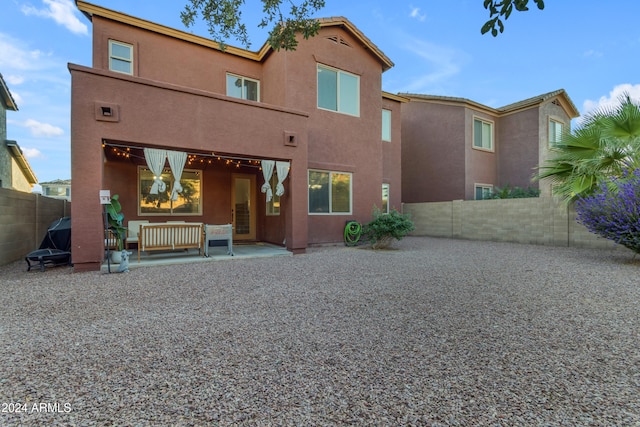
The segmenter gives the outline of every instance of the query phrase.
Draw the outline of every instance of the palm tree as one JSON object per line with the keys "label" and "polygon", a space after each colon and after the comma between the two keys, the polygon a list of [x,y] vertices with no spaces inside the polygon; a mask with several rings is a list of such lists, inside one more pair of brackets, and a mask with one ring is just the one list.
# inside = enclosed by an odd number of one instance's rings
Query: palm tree
{"label": "palm tree", "polygon": [[546,178],[551,179],[554,194],[561,196],[567,202],[591,194],[601,182],[610,182],[611,178],[622,176],[625,171],[632,171],[640,167],[640,106],[632,101],[629,94],[623,94],[619,99],[620,103],[617,107],[601,108],[586,116],[579,128],[562,136],[560,143],[553,149],[555,156],[540,167],[534,179],[538,180]]}

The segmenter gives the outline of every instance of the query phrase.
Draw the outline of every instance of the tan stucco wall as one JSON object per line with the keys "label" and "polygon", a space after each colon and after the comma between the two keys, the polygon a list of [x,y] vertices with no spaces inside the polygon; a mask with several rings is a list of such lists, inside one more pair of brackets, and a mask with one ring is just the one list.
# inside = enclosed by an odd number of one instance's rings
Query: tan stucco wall
{"label": "tan stucco wall", "polygon": [[70,215],[70,203],[64,200],[54,199],[35,194],[8,189],[0,188],[0,265],[23,259],[30,252],[38,248],[46,233],[48,227],[54,220]]}
{"label": "tan stucco wall", "polygon": [[576,215],[573,208],[554,198],[541,197],[537,198],[521,199],[456,201],[435,203],[408,203],[403,205],[404,211],[410,215],[416,227],[412,235],[521,243],[556,246],[572,246],[577,247],[626,249],[608,240],[598,237],[576,222]]}

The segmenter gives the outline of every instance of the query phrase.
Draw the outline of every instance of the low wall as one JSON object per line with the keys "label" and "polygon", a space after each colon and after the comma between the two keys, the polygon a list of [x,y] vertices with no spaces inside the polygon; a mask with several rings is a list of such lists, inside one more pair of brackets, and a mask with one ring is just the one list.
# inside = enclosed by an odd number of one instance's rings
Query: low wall
{"label": "low wall", "polygon": [[4,188],[0,188],[0,265],[7,264],[25,257],[30,252],[38,248],[42,241],[50,224],[57,219],[70,215],[70,203],[64,200],[55,199],[38,194],[22,192]]}
{"label": "low wall", "polygon": [[535,198],[468,201],[457,200],[449,202],[411,203],[403,204],[403,212],[410,214],[416,228],[412,235],[509,242],[555,246],[566,246],[596,248],[625,248],[590,232],[582,225],[577,223],[575,210],[561,201],[548,197]]}

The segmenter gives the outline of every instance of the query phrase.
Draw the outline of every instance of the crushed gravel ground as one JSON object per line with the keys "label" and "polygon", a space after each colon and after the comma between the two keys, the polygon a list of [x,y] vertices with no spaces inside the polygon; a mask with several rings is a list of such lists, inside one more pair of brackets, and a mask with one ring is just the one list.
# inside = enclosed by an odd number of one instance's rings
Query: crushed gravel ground
{"label": "crushed gravel ground", "polygon": [[640,260],[625,250],[594,250],[410,237],[383,251],[341,247],[318,248],[293,257],[262,258],[134,269],[126,274],[74,273],[67,266],[27,272],[24,260],[0,268],[0,426],[53,426],[202,426],[206,425],[289,426],[354,425],[473,426],[640,426]]}

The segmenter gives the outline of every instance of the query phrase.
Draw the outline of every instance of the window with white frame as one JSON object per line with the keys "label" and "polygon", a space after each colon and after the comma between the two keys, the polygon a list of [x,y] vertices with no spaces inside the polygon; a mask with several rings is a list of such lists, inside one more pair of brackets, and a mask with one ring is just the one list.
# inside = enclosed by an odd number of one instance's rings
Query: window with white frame
{"label": "window with white frame", "polygon": [[390,212],[389,203],[389,184],[387,183],[383,183],[382,186],[382,206],[381,211],[384,213],[388,213]]}
{"label": "window with white frame", "polygon": [[351,214],[351,198],[352,190],[351,185],[352,177],[351,173],[324,171],[316,170],[309,170],[308,175],[308,184],[309,214]]}
{"label": "window with white frame", "polygon": [[260,97],[259,89],[260,90],[259,81],[241,76],[227,73],[227,95],[243,99],[255,101],[259,101]]}
{"label": "window with white frame", "polygon": [[355,116],[359,116],[359,97],[360,93],[359,86],[360,80],[359,76],[318,64],[317,67],[317,104],[318,108],[334,111]]}
{"label": "window with white frame", "polygon": [[493,149],[493,123],[488,121],[483,120],[478,118],[474,118],[473,139],[473,147],[475,148],[492,151]]}
{"label": "window with white frame", "polygon": [[549,147],[555,147],[561,142],[563,131],[563,123],[553,120],[549,120]]}
{"label": "window with white frame", "polygon": [[158,194],[151,194],[151,188],[156,178],[153,173],[146,167],[140,166],[138,170],[138,213],[140,216],[151,215],[160,215],[164,216],[177,215],[202,215],[202,171],[198,170],[194,170],[184,169],[180,181],[183,191],[178,194],[177,200],[171,200],[171,189],[173,188],[174,178],[170,170],[163,171],[160,177],[165,185],[164,191],[159,191]]}
{"label": "window with white frame", "polygon": [[[274,192],[270,201],[266,202],[266,215],[275,216],[280,215],[280,197]],[[270,185],[272,189],[276,188],[278,181],[277,174],[273,173],[270,180]]]}
{"label": "window with white frame", "polygon": [[481,200],[488,199],[491,195],[493,191],[493,185],[483,184],[475,184],[475,200]]}
{"label": "window with white frame", "polygon": [[112,71],[133,75],[133,46],[129,44],[124,43],[113,40],[109,40],[109,69]]}
{"label": "window with white frame", "polygon": [[391,110],[383,109],[382,112],[382,140],[385,141],[390,142],[391,140]]}

